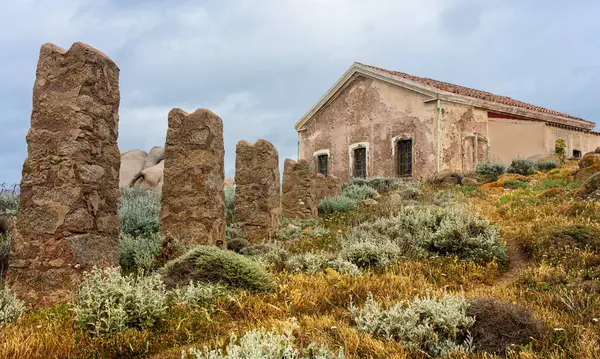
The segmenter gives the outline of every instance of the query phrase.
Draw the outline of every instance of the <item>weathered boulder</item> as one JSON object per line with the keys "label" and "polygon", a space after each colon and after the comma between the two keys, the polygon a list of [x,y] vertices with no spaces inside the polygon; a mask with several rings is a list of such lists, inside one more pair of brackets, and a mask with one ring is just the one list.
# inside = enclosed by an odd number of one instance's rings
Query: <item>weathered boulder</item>
{"label": "weathered boulder", "polygon": [[435,184],[439,186],[447,188],[456,186],[461,184],[461,178],[460,174],[449,169],[446,169],[439,172],[434,175],[431,181]]}
{"label": "weathered boulder", "polygon": [[584,167],[580,169],[575,172],[575,180],[581,182],[585,181],[595,174],[599,172],[600,172],[600,163],[597,163],[592,165]]}
{"label": "weathered boulder", "polygon": [[576,196],[585,198],[589,196],[595,192],[599,189],[600,189],[600,173],[596,173],[587,179],[584,183],[582,187],[578,191]]}
{"label": "weathered boulder", "polygon": [[161,191],[163,184],[164,160],[153,166],[144,169],[139,173],[135,182],[133,186],[136,187],[154,190]]}
{"label": "weathered boulder", "polygon": [[480,183],[478,179],[470,177],[465,177],[461,179],[462,186],[478,186],[479,184]]}
{"label": "weathered boulder", "polygon": [[309,162],[305,160],[295,161],[291,159],[285,159],[282,189],[282,211],[283,217],[292,220],[305,220],[317,217],[317,207],[315,187],[315,178],[313,168]]}
{"label": "weathered boulder", "polygon": [[143,168],[147,168],[152,167],[158,164],[162,161],[164,160],[164,147],[156,146],[154,146],[150,151],[146,157],[145,160]]}
{"label": "weathered boulder", "polygon": [[225,246],[225,218],[223,122],[217,115],[206,109],[199,109],[189,114],[180,109],[172,109],[168,116],[168,127],[164,159],[164,167],[160,223],[160,230],[164,235],[177,239],[185,248],[200,244]]}
{"label": "weathered boulder", "polygon": [[593,153],[588,153],[583,156],[583,157],[578,163],[579,168],[585,168],[596,164],[600,164],[600,153],[592,152]]}
{"label": "weathered boulder", "polygon": [[326,197],[332,197],[337,196],[341,194],[342,186],[342,180],[334,176],[325,176],[321,173],[317,173],[315,177],[315,189],[316,199],[317,203],[322,199]]}
{"label": "weathered boulder", "polygon": [[244,232],[247,240],[253,243],[258,243],[272,239],[275,231],[281,223],[282,218],[280,188],[279,159],[277,149],[269,142],[261,139],[254,144],[244,141],[238,141],[236,148],[235,201],[235,211],[234,220]]}
{"label": "weathered boulder", "polygon": [[145,151],[135,149],[121,154],[120,155],[119,185],[121,187],[129,187],[132,185],[132,181],[137,178],[137,176],[144,167],[145,162],[147,154]]}
{"label": "weathered boulder", "polygon": [[120,221],[118,211],[120,199],[119,186],[120,155],[118,147],[119,70],[113,61],[100,51],[78,41],[68,51],[52,44],[45,44],[41,47],[33,93],[33,105],[30,130],[27,135],[28,155],[23,165],[18,216],[12,240],[8,280],[16,293],[34,305],[46,306],[65,299],[80,282],[82,273],[96,267],[118,266]]}

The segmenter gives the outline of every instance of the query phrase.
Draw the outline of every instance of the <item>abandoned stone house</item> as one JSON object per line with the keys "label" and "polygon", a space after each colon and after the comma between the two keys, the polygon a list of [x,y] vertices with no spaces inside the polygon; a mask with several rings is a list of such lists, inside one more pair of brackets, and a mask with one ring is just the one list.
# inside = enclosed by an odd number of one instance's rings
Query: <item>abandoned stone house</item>
{"label": "abandoned stone house", "polygon": [[507,164],[514,158],[544,157],[553,154],[556,138],[565,139],[569,155],[576,158],[600,145],[600,133],[592,131],[596,123],[569,115],[505,97],[448,83],[387,70],[355,62],[308,113],[295,124],[298,135],[298,158],[314,161],[315,170],[326,175],[333,175],[343,180],[353,177],[394,176],[414,178],[426,178],[443,169],[465,172],[473,170],[479,161],[492,161]]}

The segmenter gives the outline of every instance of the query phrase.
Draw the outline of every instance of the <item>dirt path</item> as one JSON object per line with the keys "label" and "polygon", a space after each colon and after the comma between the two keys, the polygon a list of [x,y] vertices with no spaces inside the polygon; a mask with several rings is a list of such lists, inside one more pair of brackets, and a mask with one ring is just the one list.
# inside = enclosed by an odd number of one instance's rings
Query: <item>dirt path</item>
{"label": "dirt path", "polygon": [[521,272],[529,267],[531,261],[527,254],[523,250],[512,238],[506,238],[506,245],[508,253],[510,263],[509,268],[503,275],[498,278],[498,284],[510,283],[511,282],[518,277]]}

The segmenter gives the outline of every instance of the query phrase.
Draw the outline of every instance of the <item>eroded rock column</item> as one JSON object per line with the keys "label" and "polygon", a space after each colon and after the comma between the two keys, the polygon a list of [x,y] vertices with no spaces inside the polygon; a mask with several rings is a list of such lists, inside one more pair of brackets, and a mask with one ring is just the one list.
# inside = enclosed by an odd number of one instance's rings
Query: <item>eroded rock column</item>
{"label": "eroded rock column", "polygon": [[199,109],[189,114],[180,109],[172,109],[168,116],[168,127],[164,157],[164,166],[160,229],[163,234],[176,240],[187,248],[200,244],[221,246],[225,244],[225,218],[223,122],[217,115],[206,109]]}
{"label": "eroded rock column", "polygon": [[77,286],[83,271],[91,270],[93,266],[104,267],[118,265],[120,221],[118,211],[120,198],[119,185],[120,154],[118,147],[119,69],[111,59],[101,52],[85,44],[75,43],[68,51],[52,44],[46,44],[41,47],[33,93],[33,105],[30,130],[27,135],[28,156],[23,164],[19,209],[14,236],[11,245],[9,281],[16,293],[33,304],[46,305],[62,300]]}
{"label": "eroded rock column", "polygon": [[311,164],[305,160],[301,160],[297,162],[291,159],[285,159],[282,189],[282,213],[283,217],[291,220],[305,220],[317,217],[317,208],[315,188],[315,175]]}
{"label": "eroded rock column", "polygon": [[341,194],[342,187],[342,183],[340,179],[334,176],[325,176],[321,173],[317,173],[315,177],[315,188],[316,198],[317,204],[322,199],[326,197],[332,197],[337,196]]}
{"label": "eroded rock column", "polygon": [[254,144],[244,141],[238,141],[236,148],[235,199],[235,221],[243,230],[247,239],[251,242],[256,243],[271,239],[276,229],[281,224],[281,208],[280,181],[278,153],[275,147],[269,142],[261,139]]}

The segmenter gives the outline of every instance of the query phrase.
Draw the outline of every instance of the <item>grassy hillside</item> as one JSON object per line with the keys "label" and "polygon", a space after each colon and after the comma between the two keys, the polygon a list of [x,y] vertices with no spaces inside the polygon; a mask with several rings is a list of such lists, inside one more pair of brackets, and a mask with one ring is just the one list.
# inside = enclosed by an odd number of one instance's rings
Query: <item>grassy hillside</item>
{"label": "grassy hillside", "polygon": [[[323,214],[314,222],[283,222],[274,242],[255,247],[244,241],[239,229],[228,226],[231,251],[199,248],[175,262],[164,263],[183,249],[156,234],[157,197],[143,193],[125,193],[132,202],[124,204],[122,273],[96,273],[88,278],[73,302],[49,309],[26,311],[19,319],[0,327],[0,358],[53,358],[78,357],[125,358],[135,357],[168,358],[212,358],[308,357],[317,358],[422,358],[447,356],[461,358],[596,358],[600,357],[600,205],[575,197],[581,183],[573,182],[569,168],[508,180],[484,190],[474,187],[438,188],[429,184],[359,183],[345,191],[345,198],[328,200],[319,208]],[[229,345],[229,356],[204,352],[203,348],[224,349]],[[254,354],[234,356],[233,352],[252,346]],[[119,303],[106,299],[107,287]],[[228,196],[230,212],[233,196]],[[232,332],[238,337],[230,342]]]}

